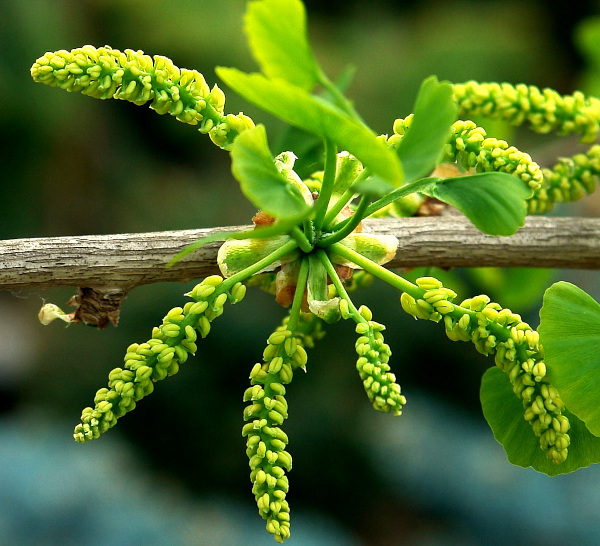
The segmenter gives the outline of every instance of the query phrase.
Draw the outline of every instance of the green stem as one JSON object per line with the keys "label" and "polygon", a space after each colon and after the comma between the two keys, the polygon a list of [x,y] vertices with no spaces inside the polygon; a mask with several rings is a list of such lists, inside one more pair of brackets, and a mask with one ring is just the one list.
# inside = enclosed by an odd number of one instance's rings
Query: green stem
{"label": "green stem", "polygon": [[295,332],[299,317],[306,287],[309,270],[309,261],[306,255],[302,260],[297,282],[296,287],[288,322],[287,327],[291,332]]}
{"label": "green stem", "polygon": [[[426,291],[407,280],[393,273],[387,269],[375,263],[347,247],[341,244],[337,243],[329,247],[330,251],[356,264],[364,270],[368,272],[401,291],[407,293],[415,299],[422,299]],[[489,327],[493,334],[500,340],[505,341],[510,335],[506,328],[498,324],[490,323]],[[453,310],[449,315],[456,319],[458,319],[465,314],[474,317],[476,313],[457,304],[451,303]]]}
{"label": "green stem", "polygon": [[318,246],[323,247],[339,242],[355,230],[354,229],[360,224],[370,203],[370,196],[365,194],[362,197],[357,208],[352,216],[346,221],[341,222],[332,228],[335,229],[339,226],[337,231],[332,234],[325,237],[318,241]]}
{"label": "green stem", "polygon": [[326,138],[325,143],[325,163],[322,187],[315,205],[315,214],[314,227],[317,232],[321,231],[328,204],[332,194],[335,182],[336,166],[337,159],[336,157],[337,149],[334,143]]}
{"label": "green stem", "polygon": [[309,241],[306,236],[298,226],[296,226],[291,230],[290,234],[296,242],[302,251],[306,253],[310,253],[312,251],[313,247]]}
{"label": "green stem", "polygon": [[373,203],[368,207],[364,217],[367,217],[373,214],[379,210],[390,204],[398,199],[405,197],[410,194],[415,192],[415,190],[411,190],[404,186],[392,191],[383,197]]}
{"label": "green stem", "polygon": [[340,256],[355,264],[361,268],[401,291],[407,293],[416,299],[421,299],[425,291],[409,281],[397,275],[385,268],[377,264],[353,250],[339,243],[335,243],[329,247],[329,252]]}
{"label": "green stem", "polygon": [[[213,123],[213,126],[217,126],[222,123],[227,121],[226,115],[220,114],[211,104],[207,102],[206,108],[203,109],[202,113],[204,120],[210,119]],[[227,150],[231,147],[232,143],[239,134],[238,130],[230,129],[227,135],[227,139],[220,147]]]}
{"label": "green stem", "polygon": [[278,249],[259,261],[226,279],[225,281],[218,286],[216,290],[220,293],[225,292],[235,285],[237,282],[241,282],[245,280],[281,258],[299,246],[295,240],[290,240]]}
{"label": "green stem", "polygon": [[350,187],[338,200],[331,208],[327,213],[323,221],[323,228],[328,231],[328,226],[334,221],[337,216],[350,200],[354,197],[355,193]]}
{"label": "green stem", "polygon": [[[415,299],[421,299],[426,291],[405,279],[378,265],[354,251],[343,245],[336,243],[330,247],[332,252],[349,260],[380,279],[401,291],[407,293]],[[493,335],[498,339],[505,342],[510,336],[510,331],[505,327],[496,323],[490,322],[488,326]],[[466,314],[473,317],[477,314],[473,311],[465,308],[451,302],[453,308],[453,312],[446,314],[458,320],[462,316]],[[335,282],[337,275],[331,278],[340,295],[347,294],[342,286],[343,293]],[[352,309],[351,303],[348,298],[350,309]],[[329,257],[326,261],[330,262]]]}
{"label": "green stem", "polygon": [[343,299],[347,301],[349,309],[355,322],[365,322],[365,319],[360,314],[350,298],[334,267],[326,252],[320,248],[316,253],[318,258],[324,266],[339,296]]}
{"label": "green stem", "polygon": [[218,125],[226,120],[226,116],[225,116],[220,113],[207,101],[206,106],[202,111],[203,119],[210,119],[213,121],[214,125]]}
{"label": "green stem", "polygon": [[314,230],[314,226],[312,220],[308,219],[307,219],[303,221],[304,234],[308,241],[310,245],[314,245],[315,234]]}
{"label": "green stem", "polygon": [[352,184],[340,197],[327,213],[323,222],[323,226],[324,230],[329,230],[331,223],[335,220],[337,216],[350,200],[351,201],[356,194],[352,187],[359,182],[368,178],[371,173],[370,169],[366,168],[361,171]]}

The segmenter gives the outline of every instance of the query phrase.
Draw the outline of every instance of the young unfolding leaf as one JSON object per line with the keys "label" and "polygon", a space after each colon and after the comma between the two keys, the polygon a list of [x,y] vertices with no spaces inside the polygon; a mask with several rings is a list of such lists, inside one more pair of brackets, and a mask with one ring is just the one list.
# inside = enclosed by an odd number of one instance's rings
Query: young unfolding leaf
{"label": "young unfolding leaf", "polygon": [[[268,256],[287,243],[292,239],[286,235],[277,236],[265,239],[245,239],[241,240],[229,239],[218,249],[217,261],[220,269],[224,277],[229,277],[246,269],[260,260]],[[269,264],[262,269],[256,272],[272,271],[284,264],[295,260],[299,257],[300,253],[298,249],[294,249],[287,254]]]}
{"label": "young unfolding leaf", "polygon": [[344,151],[337,154],[335,183],[332,192],[332,200],[329,205],[331,205],[337,201],[350,187],[362,170],[362,166],[358,160],[353,156]]}
{"label": "young unfolding leaf", "polygon": [[600,437],[600,305],[584,291],[572,284],[562,281],[554,284],[545,292],[543,306],[540,312],[540,321],[539,333],[544,349],[549,379],[558,390],[564,402],[571,411],[586,423],[587,428],[595,435]]}
{"label": "young unfolding leaf", "polygon": [[416,180],[430,173],[438,163],[451,134],[451,126],[456,121],[458,113],[458,107],[453,98],[453,86],[446,82],[438,82],[437,78],[431,76],[423,81],[417,97],[414,109],[414,116],[410,128],[400,142],[397,151],[402,163],[406,182]]}
{"label": "young unfolding leaf", "polygon": [[311,209],[303,197],[299,189],[286,178],[277,168],[268,146],[266,134],[264,126],[259,125],[240,134],[234,142],[231,151],[233,175],[238,181],[245,196],[257,207],[277,219],[288,219],[292,218],[301,220],[309,214]]}
{"label": "young unfolding leaf", "polygon": [[271,80],[260,74],[247,74],[233,68],[218,67],[216,71],[219,77],[236,92],[250,102],[290,124],[332,141],[341,149],[346,150],[354,155],[367,167],[384,179],[396,185],[400,184],[403,179],[401,164],[396,154],[367,127],[330,103],[282,80]]}
{"label": "young unfolding leaf", "polygon": [[225,231],[211,234],[188,245],[168,262],[167,267],[171,267],[180,261],[189,254],[206,245],[218,241],[224,241],[228,239],[242,240],[245,239],[265,239],[289,233],[292,228],[296,225],[296,219],[290,219],[292,220],[280,221],[270,225],[258,228],[254,227],[248,230],[236,231]]}
{"label": "young unfolding leaf", "polygon": [[[359,233],[353,232],[338,243],[344,246],[366,258],[375,264],[380,265],[384,265],[394,258],[399,244],[398,239],[392,235],[385,235],[381,234],[377,235],[369,233]],[[361,268],[357,264],[339,255],[333,245],[328,251],[329,257],[334,264],[344,265],[353,268]]]}
{"label": "young unfolding leaf", "polygon": [[259,64],[263,73],[270,78],[280,78],[306,90],[312,89],[317,81],[319,69],[313,55],[307,39],[306,14],[304,6],[300,0],[264,0],[249,2],[245,19],[245,29],[253,55]]}
{"label": "young unfolding leaf", "polygon": [[480,396],[484,415],[496,439],[504,448],[510,463],[526,468],[531,467],[550,476],[565,474],[600,462],[600,438],[591,434],[582,421],[567,411],[562,411],[570,423],[569,435],[570,439],[569,454],[565,462],[557,465],[547,458],[541,448],[539,438],[534,435],[529,424],[524,420],[522,403],[515,396],[507,375],[497,367],[487,370],[482,379]]}

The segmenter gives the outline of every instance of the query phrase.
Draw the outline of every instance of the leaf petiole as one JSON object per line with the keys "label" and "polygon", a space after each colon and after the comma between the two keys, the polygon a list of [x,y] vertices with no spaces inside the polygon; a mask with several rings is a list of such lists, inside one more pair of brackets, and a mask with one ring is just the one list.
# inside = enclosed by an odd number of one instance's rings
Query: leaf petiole
{"label": "leaf petiole", "polygon": [[290,234],[299,247],[303,252],[307,253],[311,252],[313,247],[308,238],[298,226],[294,226],[290,233]]}
{"label": "leaf petiole", "polygon": [[404,278],[397,275],[385,268],[377,264],[353,250],[338,242],[329,246],[329,252],[340,256],[355,264],[364,270],[401,291],[407,293],[416,299],[423,298],[424,290]]}
{"label": "leaf petiole", "polygon": [[352,184],[339,198],[326,214],[323,223],[324,230],[328,230],[328,228],[347,204],[353,199],[356,194],[353,188],[354,185],[366,179],[370,174],[370,169],[363,169]]}
{"label": "leaf petiole", "polygon": [[324,230],[328,230],[328,226],[334,221],[337,216],[341,211],[354,196],[355,192],[350,188],[345,192],[331,208],[327,213],[323,221],[323,226]]}
{"label": "leaf petiole", "polygon": [[409,183],[394,190],[370,205],[367,209],[365,216],[366,218],[381,209],[397,200],[413,193],[423,191],[427,188],[435,184],[440,178],[424,178],[419,180]]}
{"label": "leaf petiole", "polygon": [[348,309],[355,322],[364,322],[365,320],[360,314],[350,298],[334,267],[326,252],[320,248],[316,254],[318,258],[326,269],[328,275],[336,289],[338,296],[343,299],[348,303]]}
{"label": "leaf petiole", "polygon": [[318,246],[325,247],[340,241],[355,230],[354,229],[360,224],[370,203],[370,195],[363,195],[353,216],[343,222],[340,223],[333,227],[335,231],[330,235],[324,237],[318,242]]}
{"label": "leaf petiole", "polygon": [[315,205],[315,215],[314,226],[317,233],[321,230],[331,196],[334,188],[337,157],[336,159],[337,147],[330,139],[325,139],[324,143],[325,151],[325,162],[323,180],[320,193]]}
{"label": "leaf petiole", "polygon": [[291,332],[295,332],[300,314],[306,288],[309,270],[309,261],[306,255],[302,260],[296,286],[296,288],[289,316],[287,327]]}
{"label": "leaf petiole", "polygon": [[305,219],[303,223],[304,234],[308,242],[311,246],[314,244],[315,235],[313,221],[309,219]]}

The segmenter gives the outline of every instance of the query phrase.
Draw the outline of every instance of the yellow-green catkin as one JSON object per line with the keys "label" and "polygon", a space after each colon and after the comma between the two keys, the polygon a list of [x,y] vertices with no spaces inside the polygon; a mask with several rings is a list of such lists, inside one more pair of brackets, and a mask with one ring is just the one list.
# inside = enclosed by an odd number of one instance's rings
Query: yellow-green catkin
{"label": "yellow-green catkin", "polygon": [[443,318],[447,336],[454,341],[471,341],[479,352],[485,355],[494,355],[496,365],[507,374],[515,393],[523,403],[524,417],[530,424],[534,433],[539,439],[541,449],[553,463],[560,464],[566,460],[570,441],[568,433],[570,427],[568,419],[562,412],[564,405],[556,389],[548,383],[543,352],[538,333],[522,320],[520,316],[490,301],[489,297],[482,295],[465,300],[459,305],[451,304],[451,298],[438,297],[441,291],[447,291],[439,280],[427,277],[417,280],[417,285],[425,291],[422,299],[416,299],[404,292],[400,300],[405,311],[417,318],[439,321]]}
{"label": "yellow-green catkin", "polygon": [[212,321],[222,314],[224,303],[229,299],[233,304],[244,298],[245,286],[238,282],[229,292],[218,291],[224,278],[215,275],[205,279],[188,294],[194,300],[185,304],[183,308],[177,306],[168,312],[161,325],[153,329],[151,338],[145,343],[129,345],[124,360],[124,365],[111,371],[109,375],[108,387],[99,390],[94,399],[94,407],[88,407],[83,410],[80,423],[75,428],[74,437],[77,442],[85,442],[97,438],[116,424],[118,418],[135,408],[137,402],[154,391],[154,383],[178,372],[180,364],[184,363],[190,354],[196,354],[198,337],[204,338],[209,333]]}
{"label": "yellow-green catkin", "polygon": [[549,87],[541,89],[533,85],[501,83],[482,83],[473,81],[454,85],[454,96],[460,108],[459,116],[482,116],[492,119],[502,119],[514,125],[529,124],[531,129],[540,133],[555,131],[561,135],[580,133],[582,142],[591,143],[596,140],[600,131],[600,99],[592,96],[588,97],[578,91],[570,95],[562,95]]}
{"label": "yellow-green catkin", "polygon": [[289,438],[280,427],[288,416],[285,385],[292,381],[294,369],[299,368],[306,369],[307,355],[302,342],[302,336],[294,333],[287,328],[287,321],[272,333],[263,354],[263,362],[255,365],[250,373],[251,385],[244,394],[244,401],[248,403],[244,411],[244,418],[247,422],[242,431],[242,435],[246,437],[247,453],[251,472],[250,476],[256,501],[260,515],[266,520],[266,528],[274,537],[277,542],[282,542],[290,536],[290,511],[286,496],[290,487],[286,473],[292,469],[292,457],[286,450]]}
{"label": "yellow-green catkin", "polygon": [[587,152],[577,154],[571,157],[560,158],[553,167],[543,169],[544,179],[542,187],[527,201],[529,214],[540,214],[550,211],[556,203],[574,201],[594,192],[600,173],[600,145],[594,145]]}
{"label": "yellow-green catkin", "polygon": [[474,169],[478,172],[503,172],[518,176],[526,185],[535,190],[541,187],[543,180],[543,174],[539,165],[532,160],[531,156],[502,140],[487,136],[485,130],[471,121],[465,121],[459,120],[453,124],[451,138],[445,149],[444,161],[451,162],[460,162],[465,169]]}
{"label": "yellow-green catkin", "polygon": [[384,341],[383,334],[384,326],[372,320],[372,313],[363,305],[359,311],[365,320],[356,324],[356,331],[359,335],[355,347],[358,357],[356,367],[366,392],[373,406],[378,411],[401,416],[403,407],[406,403],[406,398],[402,395],[400,386],[396,381],[395,375],[390,371],[389,360],[391,353],[389,346]]}
{"label": "yellow-green catkin", "polygon": [[[503,172],[516,175],[529,187],[534,190],[541,187],[543,180],[543,174],[539,165],[533,161],[529,154],[520,151],[506,142],[492,137],[488,137],[484,129],[477,126],[474,122],[459,120],[452,125],[451,137],[445,148],[443,162],[460,163],[465,170],[473,169],[478,172]],[[396,119],[393,126],[394,134],[387,140],[391,144],[400,140],[409,129],[413,118],[413,113],[405,119]]]}
{"label": "yellow-green catkin", "polygon": [[141,52],[128,49],[122,51],[106,46],[98,48],[88,45],[70,51],[61,50],[44,54],[31,66],[31,75],[34,81],[73,92],[78,92],[99,99],[115,98],[141,105],[151,101],[150,107],[160,114],[170,114],[180,121],[192,125],[198,125],[201,133],[208,133],[215,144],[226,148],[237,134],[255,125],[251,119],[242,113],[236,115],[224,114],[225,94],[216,84],[211,90],[199,71],[178,68],[168,57],[156,55],[152,57]]}
{"label": "yellow-green catkin", "polygon": [[[478,115],[494,119],[501,119],[516,125],[528,123],[531,129],[540,133],[555,131],[560,135],[579,133],[581,142],[592,143],[596,141],[600,132],[600,100],[577,91],[571,95],[562,95],[551,89],[522,84],[514,85],[506,83],[480,83],[472,81],[454,85],[455,98],[459,104],[461,115]],[[600,172],[600,147],[596,145],[586,152],[567,158],[560,158],[552,168],[542,169],[543,178],[539,187],[532,187],[535,194],[527,201],[529,214],[539,214],[547,212],[558,202],[577,200],[595,190],[597,177]]]}
{"label": "yellow-green catkin", "polygon": [[[326,334],[325,330],[323,328],[323,321],[315,315],[309,312],[308,313],[300,312],[294,331],[294,336],[300,340],[302,346],[310,349],[314,348],[316,342],[324,338]],[[289,317],[285,317],[282,323],[282,327],[287,327],[289,321]]]}

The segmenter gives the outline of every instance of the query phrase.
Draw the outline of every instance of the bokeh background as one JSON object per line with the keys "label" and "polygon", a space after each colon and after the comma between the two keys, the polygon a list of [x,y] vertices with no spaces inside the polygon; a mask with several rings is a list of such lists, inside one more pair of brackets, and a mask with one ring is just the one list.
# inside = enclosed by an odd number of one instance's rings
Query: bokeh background
{"label": "bokeh background", "polygon": [[[252,289],[243,304],[228,308],[196,355],[102,439],[85,445],[74,444],[71,433],[83,407],[88,406],[131,342],[146,340],[169,308],[180,304],[192,284],[167,283],[136,288],[125,301],[119,327],[99,331],[81,326],[39,325],[36,314],[44,301],[64,305],[75,289],[24,290],[0,293],[0,539],[3,544],[120,545],[271,545],[253,501],[241,428],[244,391],[251,366],[260,358],[266,338],[285,314],[267,295]],[[290,417],[286,424],[295,465],[291,473],[292,545],[327,545],[600,544],[600,469],[592,468],[554,479],[510,465],[480,413],[479,381],[490,362],[466,345],[449,342],[438,325],[413,321],[402,313],[395,291],[377,283],[355,298],[371,307],[377,320],[388,325],[386,338],[394,353],[392,364],[409,402],[400,419],[373,412],[355,371],[354,331],[347,323],[329,326],[327,336],[309,355],[308,374],[297,374],[289,391]],[[170,56],[178,66],[199,69],[212,85],[215,64],[254,70],[242,30],[243,1],[141,0],[6,0],[0,3],[0,239],[152,231],[247,223],[255,211],[242,197],[229,170],[228,156],[192,127],[121,101],[100,101],[35,84],[29,78],[29,66],[46,51],[103,44]],[[309,1],[310,35],[320,62],[333,78],[351,63],[358,71],[349,92],[361,114],[378,133],[390,132],[394,118],[408,115],[421,79],[435,73],[440,79],[524,82],[569,93],[578,88],[600,93],[598,1],[330,1]],[[558,278],[570,279],[598,297],[598,273],[491,270],[447,272],[448,284],[465,296],[486,292],[536,325],[543,289]],[[496,124],[491,129],[548,165],[558,155],[578,150],[572,139],[554,140]],[[244,103],[225,88],[228,112],[243,110],[268,126],[272,143],[283,131],[281,124]],[[555,214],[598,214],[599,201],[592,196],[576,206],[559,208]]]}

